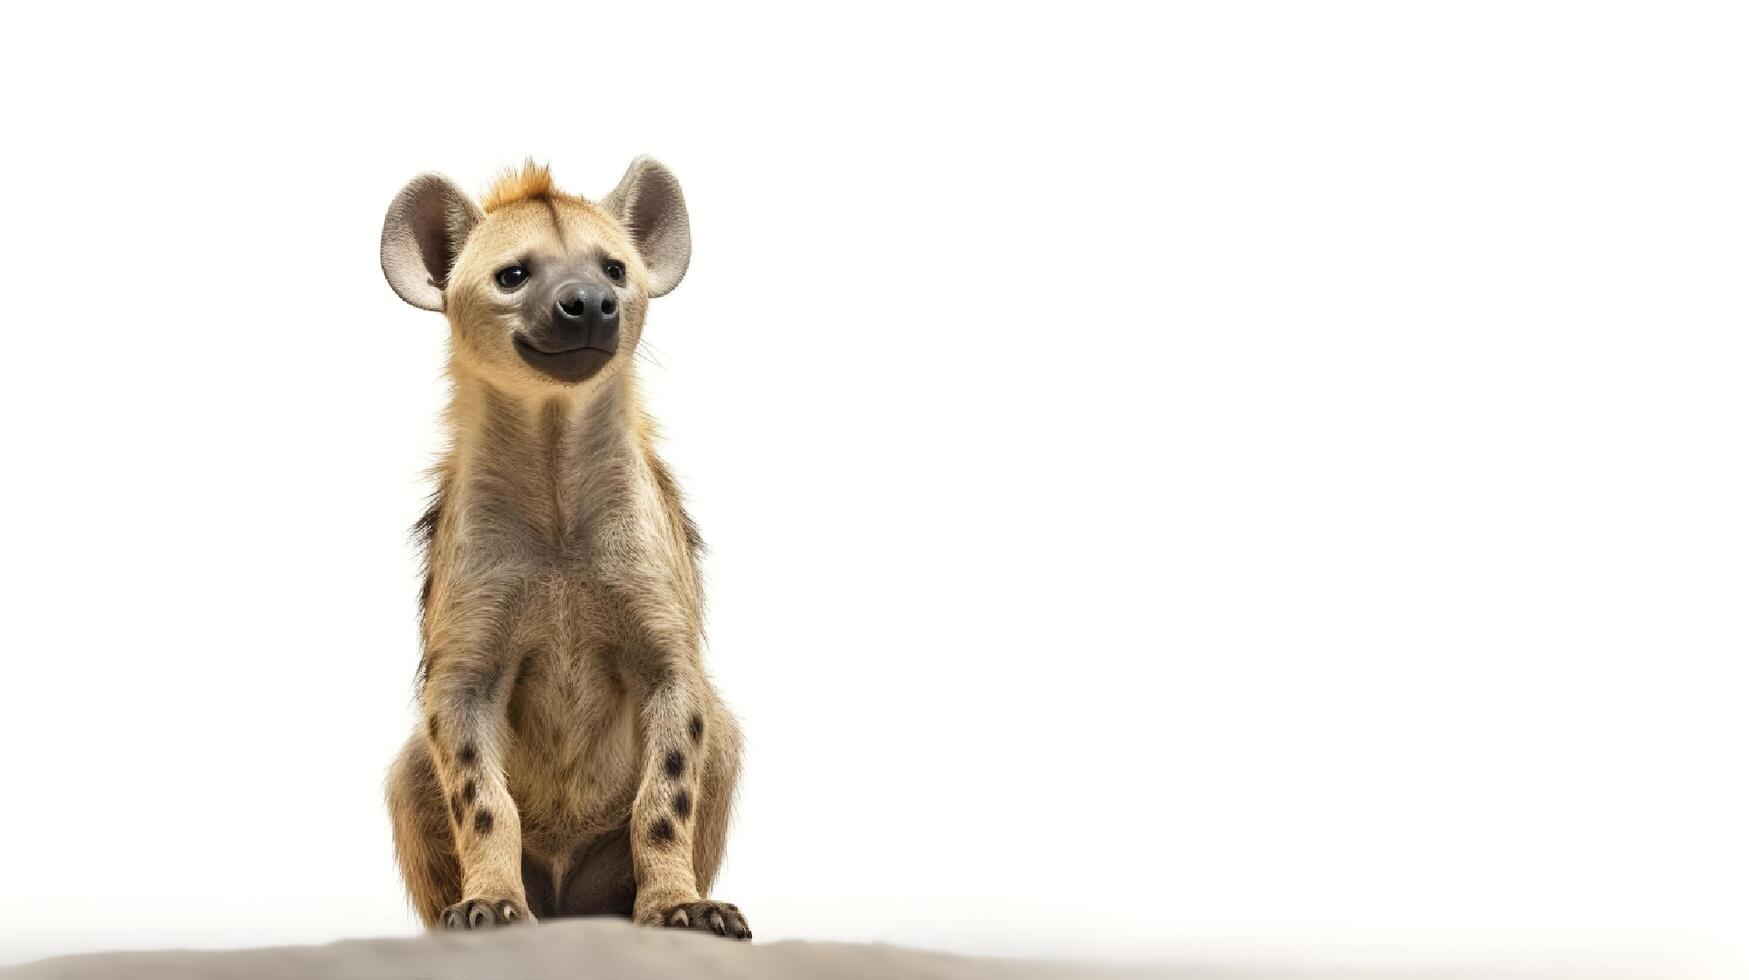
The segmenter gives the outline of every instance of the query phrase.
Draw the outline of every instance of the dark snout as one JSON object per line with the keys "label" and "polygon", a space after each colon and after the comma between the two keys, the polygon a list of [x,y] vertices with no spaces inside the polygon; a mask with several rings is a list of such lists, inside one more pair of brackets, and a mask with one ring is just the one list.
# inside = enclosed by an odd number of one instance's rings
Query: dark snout
{"label": "dark snout", "polygon": [[611,285],[605,281],[575,280],[563,281],[548,293],[543,304],[544,309],[527,318],[534,326],[528,335],[515,338],[518,352],[531,366],[560,381],[573,382],[584,380],[601,369],[617,351],[619,340],[620,310],[618,299]]}
{"label": "dark snout", "polygon": [[579,338],[580,343],[611,351],[617,347],[619,318],[618,303],[612,289],[590,283],[570,283],[561,287],[555,294],[553,320],[555,335]]}

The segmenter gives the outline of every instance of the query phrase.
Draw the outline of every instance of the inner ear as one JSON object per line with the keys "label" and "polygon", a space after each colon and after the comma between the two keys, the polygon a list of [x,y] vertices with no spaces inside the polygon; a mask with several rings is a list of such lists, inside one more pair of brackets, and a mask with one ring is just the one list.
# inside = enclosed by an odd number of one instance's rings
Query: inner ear
{"label": "inner ear", "polygon": [[688,268],[691,250],[689,218],[679,181],[665,166],[648,157],[640,157],[634,160],[617,186],[603,201],[604,207],[617,216],[630,232],[650,276],[650,296],[664,295],[678,285]]}
{"label": "inner ear", "polygon": [[397,295],[410,304],[427,310],[440,311],[444,308],[444,286],[466,238],[483,214],[475,203],[452,182],[438,175],[422,175],[409,182],[397,195],[386,213],[381,242],[381,262],[385,276]]}

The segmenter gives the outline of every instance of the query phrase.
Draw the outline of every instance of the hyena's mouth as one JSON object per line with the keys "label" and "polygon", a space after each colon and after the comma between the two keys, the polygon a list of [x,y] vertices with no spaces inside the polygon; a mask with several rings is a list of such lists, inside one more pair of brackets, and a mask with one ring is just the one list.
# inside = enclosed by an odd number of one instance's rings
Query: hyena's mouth
{"label": "hyena's mouth", "polygon": [[615,351],[587,345],[570,349],[550,352],[542,350],[520,336],[513,336],[513,344],[523,360],[542,374],[564,383],[576,383],[587,379],[602,369],[614,357]]}

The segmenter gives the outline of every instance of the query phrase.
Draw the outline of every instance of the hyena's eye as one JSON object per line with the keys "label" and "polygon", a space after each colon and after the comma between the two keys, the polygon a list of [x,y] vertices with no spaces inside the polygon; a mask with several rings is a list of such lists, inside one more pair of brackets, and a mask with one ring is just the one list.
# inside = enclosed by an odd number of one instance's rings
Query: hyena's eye
{"label": "hyena's eye", "polygon": [[516,289],[527,279],[528,275],[526,268],[520,265],[512,265],[499,270],[495,275],[495,280],[500,287],[507,291]]}
{"label": "hyena's eye", "polygon": [[617,260],[610,259],[603,263],[603,271],[616,283],[622,283],[625,278],[625,268],[623,263]]}

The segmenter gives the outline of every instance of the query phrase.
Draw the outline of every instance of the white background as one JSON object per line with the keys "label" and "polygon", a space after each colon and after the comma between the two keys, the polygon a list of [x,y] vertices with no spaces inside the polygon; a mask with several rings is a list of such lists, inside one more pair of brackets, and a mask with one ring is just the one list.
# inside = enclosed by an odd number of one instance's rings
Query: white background
{"label": "white background", "polygon": [[45,7],[10,29],[5,324],[6,508],[0,961],[112,946],[246,945],[413,932],[391,856],[380,778],[412,722],[417,564],[408,537],[440,439],[445,324],[398,301],[376,267],[381,213],[405,180],[438,169],[474,189],[526,155],[551,163],[562,187],[599,196],[638,152],[658,155],[683,179],[693,218],[693,270],[652,312],[641,374],[709,550],[712,669],[749,735],[741,808],[718,893],[744,906],[759,937],[887,941],[962,951],[1179,960],[1201,956],[1689,956],[1725,947],[1748,917],[1745,762],[1749,195],[1744,18],[1726,9],[1667,4],[1183,5],[1150,12],[1091,4],[677,9],[518,2],[465,8]]}

